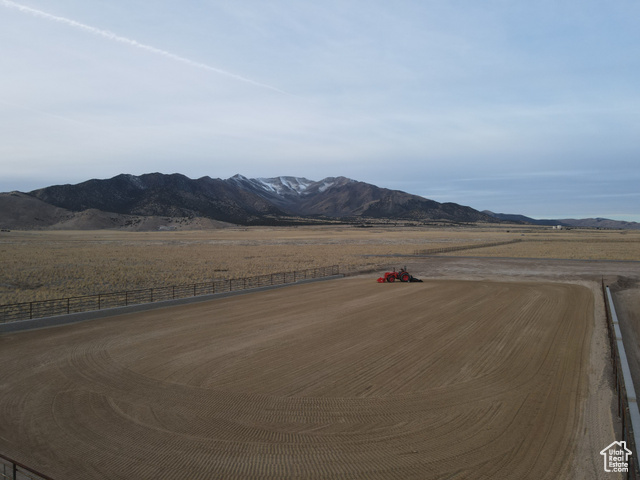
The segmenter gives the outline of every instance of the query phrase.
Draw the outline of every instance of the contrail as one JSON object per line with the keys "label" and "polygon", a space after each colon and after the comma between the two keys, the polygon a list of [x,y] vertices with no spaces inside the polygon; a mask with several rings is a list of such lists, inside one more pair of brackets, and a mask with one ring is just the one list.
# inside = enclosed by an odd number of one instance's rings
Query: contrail
{"label": "contrail", "polygon": [[132,39],[126,38],[109,31],[96,28],[64,17],[57,16],[7,0],[0,0],[0,5],[8,8],[12,8],[31,15],[53,21],[59,22],[64,24],[104,38],[129,45],[152,53],[157,54],[193,67],[203,69],[263,88],[269,89],[279,93],[288,95],[288,93],[270,85],[258,82],[236,74],[195,61],[180,56],[145,44],[140,43]]}

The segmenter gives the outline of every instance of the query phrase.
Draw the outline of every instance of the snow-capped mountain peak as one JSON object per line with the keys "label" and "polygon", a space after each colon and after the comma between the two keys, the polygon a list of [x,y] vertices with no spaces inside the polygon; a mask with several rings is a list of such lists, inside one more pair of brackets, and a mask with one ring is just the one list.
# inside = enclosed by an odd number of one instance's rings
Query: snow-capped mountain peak
{"label": "snow-capped mountain peak", "polygon": [[294,194],[295,195],[302,195],[308,188],[308,187],[317,182],[301,177],[283,176],[268,178],[258,178],[253,180],[260,184],[265,189],[281,196]]}
{"label": "snow-capped mountain peak", "polygon": [[226,180],[237,185],[243,189],[248,190],[282,207],[290,206],[291,202],[295,202],[315,196],[319,194],[324,194],[333,187],[340,187],[352,183],[358,183],[353,180],[345,177],[328,177],[318,181],[310,180],[304,177],[282,176],[267,178],[263,177],[257,178],[249,178],[238,174]]}

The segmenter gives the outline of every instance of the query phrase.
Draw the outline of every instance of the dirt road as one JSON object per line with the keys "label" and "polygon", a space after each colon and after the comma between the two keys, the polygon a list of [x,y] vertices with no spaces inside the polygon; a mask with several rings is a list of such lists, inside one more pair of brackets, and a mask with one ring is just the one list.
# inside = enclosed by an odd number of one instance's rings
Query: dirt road
{"label": "dirt road", "polygon": [[593,293],[583,286],[540,282],[505,282],[442,280],[413,284],[377,284],[374,277],[335,280],[55,328],[0,336],[0,451],[58,479],[362,478],[381,479],[475,478],[572,478],[579,437],[584,435],[594,311]]}

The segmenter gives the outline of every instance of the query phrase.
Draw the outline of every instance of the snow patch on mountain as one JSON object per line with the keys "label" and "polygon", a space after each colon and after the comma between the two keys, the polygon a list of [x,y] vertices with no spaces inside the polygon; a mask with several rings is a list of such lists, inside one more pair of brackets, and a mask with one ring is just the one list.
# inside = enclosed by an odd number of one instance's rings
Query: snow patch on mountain
{"label": "snow patch on mountain", "polygon": [[131,174],[125,174],[122,176],[128,180],[131,184],[140,189],[146,189],[147,187],[144,183],[140,176],[136,176]]}
{"label": "snow patch on mountain", "polygon": [[253,179],[262,186],[265,190],[271,191],[281,196],[289,194],[301,195],[315,182],[302,177],[280,176],[281,177],[265,178],[261,178]]}
{"label": "snow patch on mountain", "polygon": [[320,192],[324,192],[325,191],[334,185],[335,185],[336,182],[334,181],[328,181],[324,180],[318,187],[318,191]]}
{"label": "snow patch on mountain", "polygon": [[242,188],[248,189],[273,202],[275,197],[287,202],[304,197],[310,197],[325,192],[333,187],[339,187],[356,181],[345,177],[328,177],[318,181],[310,180],[304,177],[282,176],[268,178],[264,177],[258,178],[249,178],[237,174],[227,180],[236,184]]}

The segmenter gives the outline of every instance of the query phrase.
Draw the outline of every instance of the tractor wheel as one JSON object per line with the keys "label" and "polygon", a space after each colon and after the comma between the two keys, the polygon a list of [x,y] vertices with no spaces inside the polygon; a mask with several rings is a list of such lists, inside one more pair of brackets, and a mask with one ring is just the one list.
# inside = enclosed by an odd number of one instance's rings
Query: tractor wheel
{"label": "tractor wheel", "polygon": [[395,277],[393,275],[389,275],[388,277],[387,275],[387,281],[391,283],[395,281]]}
{"label": "tractor wheel", "polygon": [[411,277],[408,273],[405,272],[400,275],[400,281],[403,282],[409,282]]}

